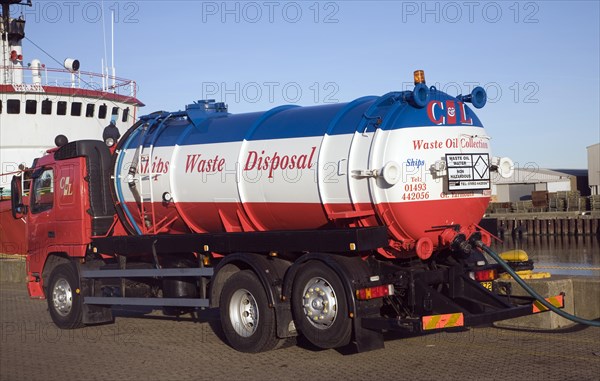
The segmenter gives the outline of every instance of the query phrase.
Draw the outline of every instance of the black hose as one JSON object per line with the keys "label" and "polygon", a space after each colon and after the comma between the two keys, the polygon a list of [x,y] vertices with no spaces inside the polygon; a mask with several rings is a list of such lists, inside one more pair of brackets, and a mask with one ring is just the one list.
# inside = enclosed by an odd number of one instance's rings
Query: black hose
{"label": "black hose", "polygon": [[535,291],[521,278],[515,272],[505,261],[501,259],[499,255],[485,245],[482,241],[479,240],[474,242],[476,246],[488,254],[502,266],[515,280],[525,291],[538,300],[543,305],[550,310],[562,317],[577,323],[596,327],[600,327],[600,321],[583,319],[574,315],[568,313],[556,307],[549,302]]}

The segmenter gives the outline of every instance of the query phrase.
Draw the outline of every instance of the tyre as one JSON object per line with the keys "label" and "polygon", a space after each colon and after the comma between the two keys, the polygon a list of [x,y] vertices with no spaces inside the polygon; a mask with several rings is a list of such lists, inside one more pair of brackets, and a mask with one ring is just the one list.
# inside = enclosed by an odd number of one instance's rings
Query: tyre
{"label": "tyre", "polygon": [[292,305],[296,327],[308,341],[321,348],[336,348],[344,346],[350,343],[352,331],[352,322],[349,317],[347,300],[344,288],[339,278],[332,269],[320,262],[312,261],[304,265],[300,270],[294,281],[292,296]]}
{"label": "tyre", "polygon": [[220,298],[220,319],[225,336],[231,347],[239,351],[253,353],[271,350],[278,344],[279,340],[276,336],[275,316],[274,309],[269,308],[266,293],[263,286],[255,274],[250,270],[244,270],[231,275],[224,285]]}
{"label": "tyre", "polygon": [[50,314],[55,325],[62,329],[71,329],[83,327],[82,318],[83,313],[82,308],[82,296],[80,295],[78,274],[75,265],[69,263],[57,266],[52,272],[49,278],[47,301]]}

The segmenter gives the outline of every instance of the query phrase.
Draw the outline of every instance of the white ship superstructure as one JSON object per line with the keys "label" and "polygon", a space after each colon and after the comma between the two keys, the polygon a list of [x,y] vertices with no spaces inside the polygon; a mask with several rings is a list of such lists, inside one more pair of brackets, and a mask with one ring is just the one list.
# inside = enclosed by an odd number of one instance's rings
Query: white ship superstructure
{"label": "white ship superstructure", "polygon": [[120,78],[103,73],[88,72],[80,70],[80,62],[76,59],[66,58],[62,68],[51,68],[39,59],[28,59],[24,57],[22,43],[25,36],[25,20],[21,17],[11,18],[10,13],[11,5],[31,5],[18,0],[0,0],[2,7],[2,19],[0,29],[0,188],[4,188],[2,194],[7,194],[12,173],[18,171],[20,166],[31,166],[33,158],[38,157],[49,148],[53,147],[56,135],[63,133],[70,141],[84,139],[101,139],[104,128],[113,122],[122,134],[136,121],[137,107],[144,106],[136,97],[136,83],[132,80]]}

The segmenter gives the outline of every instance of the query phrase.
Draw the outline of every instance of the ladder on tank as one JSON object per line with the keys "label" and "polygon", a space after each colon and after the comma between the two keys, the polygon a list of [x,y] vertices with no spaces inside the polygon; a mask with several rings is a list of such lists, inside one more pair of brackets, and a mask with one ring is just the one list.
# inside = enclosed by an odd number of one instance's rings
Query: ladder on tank
{"label": "ladder on tank", "polygon": [[135,154],[135,159],[139,165],[131,166],[135,168],[135,177],[136,189],[139,199],[140,216],[143,233],[152,234],[157,234],[157,226],[155,206],[155,201],[153,185],[154,179],[161,174],[154,173],[154,149],[156,140],[165,124],[172,114],[169,114],[161,120],[159,125],[155,126],[161,118],[161,116],[151,120],[143,128],[140,143]]}

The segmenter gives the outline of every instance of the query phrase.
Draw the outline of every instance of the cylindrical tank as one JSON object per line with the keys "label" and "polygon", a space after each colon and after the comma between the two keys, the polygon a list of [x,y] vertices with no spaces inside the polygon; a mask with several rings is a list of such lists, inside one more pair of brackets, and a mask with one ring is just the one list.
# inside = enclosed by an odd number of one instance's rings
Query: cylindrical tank
{"label": "cylindrical tank", "polygon": [[145,117],[120,140],[115,157],[115,195],[133,234],[224,232],[333,228],[385,225],[389,229],[390,246],[381,250],[382,254],[391,257],[418,255],[425,260],[438,248],[451,245],[458,235],[471,235],[484,213],[490,199],[490,143],[481,123],[466,101],[479,108],[485,104],[485,92],[479,87],[471,95],[454,97],[419,82],[413,91],[392,92],[380,97],[372,96],[357,99],[353,102],[310,107],[282,106],[263,112],[234,115],[228,113],[225,104],[202,100],[176,113],[156,113]]}

